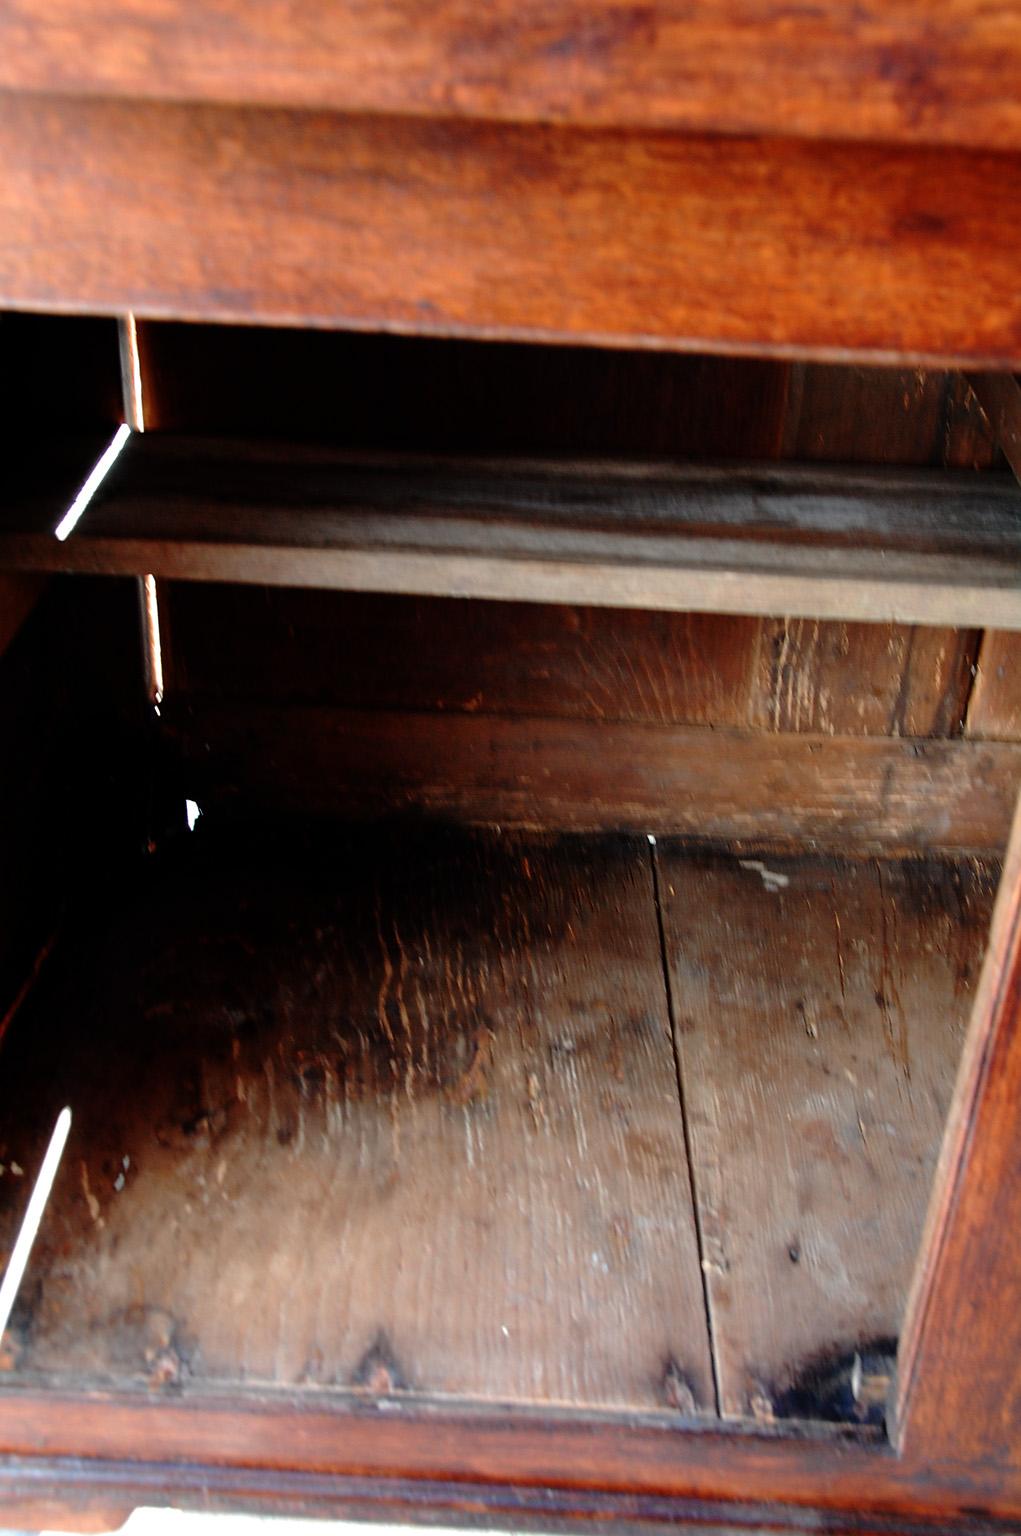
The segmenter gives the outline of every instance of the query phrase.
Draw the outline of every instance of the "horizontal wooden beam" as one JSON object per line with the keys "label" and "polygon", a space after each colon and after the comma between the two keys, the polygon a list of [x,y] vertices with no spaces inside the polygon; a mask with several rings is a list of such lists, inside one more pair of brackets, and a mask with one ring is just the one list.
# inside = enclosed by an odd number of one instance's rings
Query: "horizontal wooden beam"
{"label": "horizontal wooden beam", "polygon": [[[1021,1516],[1021,1479],[987,1463],[942,1468],[850,1435],[808,1431],[799,1435],[680,1427],[667,1416],[571,1415],[390,1399],[384,1409],[369,1400],[322,1393],[297,1411],[288,1394],[185,1394],[5,1391],[0,1397],[0,1495],[58,1499],[62,1485],[96,1498],[99,1508],[164,1502],[241,1507],[410,1519],[446,1518],[451,1524],[484,1522],[517,1530],[573,1519],[590,1531],[614,1519],[632,1529],[692,1524],[704,1531],[825,1530],[836,1536],[896,1536],[895,1514],[910,1517],[903,1536],[940,1536],[949,1528],[973,1536],[999,1529],[989,1522]],[[126,1447],[144,1444],[146,1459],[125,1460]]]}
{"label": "horizontal wooden beam", "polygon": [[898,148],[775,139],[673,136],[667,133],[372,117],[10,93],[0,97],[0,304],[16,308],[314,325],[498,338],[545,339],[792,356],[946,362],[993,368],[1021,365],[1020,200],[1005,193],[1021,179],[1021,156],[950,148]]}
{"label": "horizontal wooden beam", "polygon": [[657,0],[640,5],[604,0],[556,0],[527,4],[493,0],[481,10],[463,0],[428,0],[411,11],[399,0],[339,0],[302,5],[300,19],[272,0],[220,0],[214,10],[193,0],[144,0],[98,8],[89,0],[12,0],[0,10],[0,85],[5,88],[323,108],[335,110],[664,127],[690,130],[940,142],[1021,148],[1021,38],[1010,6],[952,0],[936,8],[922,0],[834,0],[795,11],[776,0],[750,5],[739,0]]}
{"label": "horizontal wooden beam", "polygon": [[1021,492],[1010,477],[796,467],[456,460],[355,456],[337,451],[145,434],[132,439],[72,534],[62,543],[52,533],[65,507],[48,485],[49,468],[34,458],[15,481],[0,526],[0,568],[152,574],[163,577],[677,610],[1021,628]]}
{"label": "horizontal wooden beam", "polygon": [[505,716],[220,703],[171,697],[163,705],[164,723],[183,763],[187,794],[249,811],[372,815],[412,810],[479,823],[592,831],[611,828],[720,840],[880,851],[938,848],[998,852],[1005,844],[1021,776],[1021,745],[964,741],[832,736]]}

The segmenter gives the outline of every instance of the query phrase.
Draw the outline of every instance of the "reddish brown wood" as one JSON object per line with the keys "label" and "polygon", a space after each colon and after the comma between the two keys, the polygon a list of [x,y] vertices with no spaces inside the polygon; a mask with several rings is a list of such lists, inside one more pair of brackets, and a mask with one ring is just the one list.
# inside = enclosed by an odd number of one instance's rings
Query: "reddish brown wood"
{"label": "reddish brown wood", "polygon": [[8,1384],[209,1385],[243,1393],[253,1381],[293,1391],[304,1406],[328,1389],[353,1388],[368,1402],[409,1395],[658,1412],[680,1423],[716,1408],[648,845],[639,838],[566,839],[417,827],[224,832],[208,813],[198,835],[167,851],[142,885],[75,909],[42,984],[4,1043],[0,1111],[0,1253],[13,1241],[25,1193],[10,1167],[36,1168],[58,1104],[71,1103],[75,1120],[1,1357]]}
{"label": "reddish brown wood", "polygon": [[409,598],[169,581],[160,584],[164,661],[168,691],[223,699],[477,713],[791,730],[829,734],[955,735],[967,686],[974,637],[965,632],[901,626],[855,625],[548,605]]}
{"label": "reddish brown wood", "polygon": [[1021,1230],[1021,815],[1017,815],[1012,833],[986,957],[951,1111],[901,1345],[897,1411],[899,1444],[906,1453],[934,1464],[988,1465],[1021,1470],[1021,1310],[1017,1307],[1018,1235]]}
{"label": "reddish brown wood", "polygon": [[1021,747],[1005,744],[735,731],[472,714],[452,715],[178,700],[171,693],[163,708],[164,720],[187,764],[182,780],[192,798],[268,812],[374,813],[412,807],[473,822],[583,830],[614,828],[787,843],[811,839],[828,848],[1000,850],[1004,846],[1021,771]]}
{"label": "reddish brown wood", "polygon": [[313,3],[296,14],[267,0],[224,0],[213,11],[191,0],[142,0],[98,10],[86,0],[17,0],[4,8],[0,33],[0,85],[32,89],[326,107],[346,110],[633,124],[757,133],[772,132],[1021,147],[1021,111],[1015,84],[1021,68],[1021,42],[1011,9],[981,0],[950,0],[936,11],[923,0],[830,1],[807,11],[737,0],[704,0],[693,6],[665,0],[642,6],[610,0],[498,3],[481,12],[465,0]]}
{"label": "reddish brown wood", "polygon": [[838,1511],[836,1530],[850,1516],[878,1534],[887,1513],[931,1522],[937,1531],[958,1530],[958,1521],[1021,1518],[1021,1479],[1015,1471],[978,1464],[946,1473],[918,1458],[897,1457],[886,1447],[828,1431],[800,1437],[749,1431],[681,1430],[606,1414],[587,1418],[461,1405],[394,1404],[384,1413],[336,1396],[299,1411],[252,1390],[243,1396],[190,1395],[186,1389],[173,1394],[0,1393],[0,1455],[28,1458],[68,1456],[94,1458],[98,1471],[112,1461],[123,1478],[125,1447],[143,1451],[134,1472],[135,1486],[170,1494],[180,1485],[230,1484],[228,1472],[245,1473],[274,1498],[300,1497],[304,1476],[373,1479],[371,1506],[385,1510],[395,1479],[414,1482],[419,1510],[429,1507],[429,1488],[445,1481],[449,1509],[478,1517],[490,1501],[512,1514],[519,1500],[527,1511],[530,1491],[546,1490],[545,1511],[597,1518],[602,1494],[707,1501],[726,1530],[727,1514],[740,1514],[742,1501],[770,1503],[769,1523],[819,1524],[813,1510]]}
{"label": "reddish brown wood", "polygon": [[967,712],[967,734],[977,739],[1021,740],[1021,638],[1017,633],[992,630],[986,630],[977,658],[976,674]]}
{"label": "reddish brown wood", "polygon": [[1016,279],[1021,203],[1001,194],[1019,175],[1012,157],[976,151],[881,148],[529,127],[351,118],[318,114],[7,95],[0,106],[0,298],[11,306],[333,325],[396,330],[729,349],[761,353],[955,360],[1001,367],[1021,363],[1021,294]]}
{"label": "reddish brown wood", "polygon": [[785,456],[816,461],[939,465],[973,469],[986,468],[997,460],[995,435],[962,375],[929,370],[792,364],[783,448]]}

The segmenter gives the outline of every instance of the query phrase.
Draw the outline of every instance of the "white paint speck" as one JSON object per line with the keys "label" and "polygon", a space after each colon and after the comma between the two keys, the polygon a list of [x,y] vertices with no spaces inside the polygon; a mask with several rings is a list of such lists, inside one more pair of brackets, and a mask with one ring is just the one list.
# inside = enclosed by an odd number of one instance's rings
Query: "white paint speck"
{"label": "white paint speck", "polygon": [[768,869],[762,861],[754,860],[739,860],[740,868],[758,873],[761,877],[766,890],[771,893],[775,893],[789,886],[790,880],[786,874]]}

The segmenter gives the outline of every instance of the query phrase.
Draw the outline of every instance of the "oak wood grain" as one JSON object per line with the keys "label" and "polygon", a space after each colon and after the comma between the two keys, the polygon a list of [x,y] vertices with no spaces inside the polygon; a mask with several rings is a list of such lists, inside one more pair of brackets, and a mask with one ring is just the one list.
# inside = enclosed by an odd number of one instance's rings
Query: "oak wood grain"
{"label": "oak wood grain", "polygon": [[966,725],[968,735],[977,739],[1021,740],[1021,646],[1015,633],[990,629],[984,633],[977,657],[975,681],[968,706]]}
{"label": "oak wood grain", "polygon": [[0,563],[12,568],[134,574],[637,607],[940,624],[1021,626],[1021,492],[1011,477],[778,466],[735,466],[363,457],[329,449],[146,434],[133,436],[73,534],[62,543],[52,536],[64,507],[30,458],[0,526]]}
{"label": "oak wood grain", "polygon": [[861,862],[813,857],[694,856],[679,845],[662,842],[657,850],[666,944],[723,1413],[762,1418],[860,1412],[838,1379],[857,1353],[880,1347],[892,1355],[904,1309],[995,895],[998,868],[969,861],[908,860]]}
{"label": "oak wood grain", "polygon": [[182,761],[181,784],[192,798],[242,810],[320,812],[371,812],[415,808],[476,823],[586,830],[615,827],[700,837],[786,843],[810,840],[828,848],[1003,850],[1021,774],[1021,749],[1011,743],[829,736],[471,714],[457,715],[303,706],[286,707],[171,697],[162,708],[169,736]]}
{"label": "oak wood grain", "polygon": [[169,693],[235,701],[515,715],[804,731],[832,735],[889,734],[936,736],[957,734],[975,641],[970,633],[918,627],[759,620],[749,617],[360,594],[170,581],[159,583],[164,667]]}
{"label": "oak wood grain", "polygon": [[399,0],[306,4],[297,15],[267,0],[222,0],[213,11],[190,0],[139,0],[98,10],[86,0],[12,0],[0,22],[0,85],[27,89],[325,107],[344,110],[575,121],[735,132],[796,134],[1021,147],[1021,115],[1015,84],[1021,65],[1021,42],[1011,9],[978,0],[951,0],[936,12],[922,0],[837,1],[795,12],[777,3],[753,5],[737,0],[704,0],[692,7],[668,0],[642,6],[610,0],[490,5],[483,14],[463,0],[434,0],[412,7]]}
{"label": "oak wood grain", "polygon": [[995,368],[1021,364],[1021,301],[1015,276],[1021,207],[1001,193],[1018,175],[1013,157],[981,151],[894,148],[527,126],[353,117],[283,111],[5,94],[0,106],[0,301],[11,307],[273,322],[528,339],[578,340],[791,355],[969,362]]}
{"label": "oak wood grain", "polygon": [[74,1105],[72,1136],[7,1342],[6,1381],[149,1385],[154,1390],[213,1383],[354,1389],[367,1403],[404,1394],[662,1410],[677,1421],[714,1408],[702,1290],[647,848],[644,840],[552,841],[400,829],[253,841],[254,829],[220,839],[201,828],[163,874],[138,872],[139,890],[93,922],[82,914],[34,1000],[4,1041],[0,1247],[11,1239],[23,1202],[10,1167],[34,1168],[57,1101]]}

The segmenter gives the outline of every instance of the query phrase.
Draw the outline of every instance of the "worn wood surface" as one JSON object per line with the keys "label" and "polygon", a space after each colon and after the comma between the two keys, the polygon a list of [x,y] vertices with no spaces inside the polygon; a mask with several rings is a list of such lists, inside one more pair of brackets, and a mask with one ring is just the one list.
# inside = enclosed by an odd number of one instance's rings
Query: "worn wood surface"
{"label": "worn wood surface", "polygon": [[1021,814],[1012,831],[982,975],[957,1080],[909,1303],[901,1348],[896,1409],[898,1444],[907,1451],[954,1465],[985,1464],[1021,1469],[1021,1316],[1016,1305],[1018,1268],[1017,1234],[1021,1226],[1021,1110]]}
{"label": "worn wood surface", "polygon": [[1016,633],[993,630],[986,630],[977,657],[975,682],[968,705],[966,727],[968,736],[982,739],[1021,740],[1021,646]]}
{"label": "worn wood surface", "polygon": [[998,368],[1021,364],[1021,301],[1015,276],[1021,206],[1001,193],[1018,175],[1014,157],[981,151],[897,148],[397,119],[7,94],[0,105],[0,301],[11,307],[312,324],[526,339],[582,340],[789,355],[956,361]]}
{"label": "worn wood surface", "polygon": [[[801,1531],[819,1528],[861,1536],[940,1536],[1014,1531],[1021,1508],[1021,1481],[1009,1471],[986,1466],[942,1469],[847,1435],[795,1436],[676,1427],[632,1415],[605,1414],[592,1418],[521,1410],[395,1403],[384,1414],[322,1396],[299,1413],[277,1397],[255,1393],[243,1407],[225,1394],[48,1393],[17,1390],[0,1393],[0,1443],[12,1459],[0,1462],[0,1478],[8,1488],[28,1479],[54,1492],[111,1490],[149,1504],[159,1499],[208,1507],[208,1499],[280,1513],[301,1504],[306,1513],[428,1519],[434,1511],[472,1527],[483,1516],[499,1529],[548,1528],[550,1519],[567,1519],[588,1530],[595,1519],[693,1526],[724,1536],[749,1527]],[[142,1447],[145,1457],[124,1462],[124,1446]]]}
{"label": "worn wood surface", "polygon": [[189,0],[114,6],[100,12],[86,0],[15,0],[4,9],[0,31],[0,85],[25,89],[312,106],[359,111],[635,124],[768,134],[775,133],[1021,147],[1021,112],[1015,83],[1021,68],[1021,42],[1011,8],[970,0],[952,0],[936,12],[922,0],[858,3],[840,0],[797,13],[777,3],[752,5],[736,0],[705,0],[695,7],[664,0],[645,6],[556,0],[555,4],[491,5],[483,15],[462,0],[436,0],[411,8],[397,0],[305,5],[297,15],[266,0],[225,0],[212,11]]}
{"label": "worn wood surface", "polygon": [[[696,1529],[706,1536],[739,1536],[751,1527],[795,1534],[823,1521],[832,1536],[945,1536],[949,1526],[939,1515],[863,1511],[846,1508],[804,1509],[790,1503],[649,1494],[627,1490],[490,1482],[478,1476],[461,1479],[347,1474],[321,1471],[293,1473],[263,1466],[212,1465],[40,1457],[29,1466],[19,1461],[0,1463],[0,1499],[14,1529],[116,1530],[139,1503],[205,1514],[255,1515],[370,1523],[384,1512],[391,1525],[479,1529],[543,1533],[553,1521],[562,1532],[591,1530],[593,1522],[646,1536],[663,1529]],[[631,1425],[622,1422],[586,1427],[590,1457],[602,1449],[609,1435],[640,1454],[643,1436]],[[953,1529],[960,1536],[1007,1536],[1010,1527],[974,1510],[954,1514]],[[560,1423],[506,1423],[503,1440],[519,1450],[561,1430]],[[426,1426],[409,1414],[400,1428],[409,1441]],[[478,1432],[476,1421],[460,1419],[465,1440]],[[334,1416],[337,1433],[346,1439],[348,1419]],[[204,1413],[204,1425],[217,1424],[217,1415]],[[137,1404],[119,1406],[129,1420]],[[734,1443],[730,1449],[744,1460],[744,1448]],[[572,1449],[581,1452],[582,1442],[572,1438]]]}
{"label": "worn wood surface", "polygon": [[51,534],[63,510],[31,459],[15,482],[0,538],[0,561],[14,568],[73,570],[497,598],[598,603],[613,606],[941,624],[1021,626],[1021,492],[1012,477],[786,467],[447,459],[350,456],[325,448],[172,437],[147,432],[130,440],[74,533],[61,544]]}
{"label": "worn wood surface", "polygon": [[33,1168],[56,1103],[73,1105],[73,1135],[7,1351],[13,1379],[168,1385],[214,1381],[352,1388],[373,1399],[403,1392],[580,1405],[661,1408],[684,1417],[715,1405],[647,844],[636,840],[562,844],[455,835],[428,838],[409,830],[287,842],[285,856],[254,850],[247,830],[234,848],[203,853],[201,834],[158,892],[136,894],[117,918],[88,923],[70,940],[70,958],[4,1047],[3,1239],[9,1242],[22,1202],[11,1164]]}
{"label": "worn wood surface", "polygon": [[1021,386],[1015,377],[1007,373],[969,373],[966,379],[982,409],[1006,458],[1017,477],[1021,481]]}
{"label": "worn wood surface", "polygon": [[[499,1018],[488,1059],[437,1052],[429,1058],[430,1092],[409,1102],[400,1070],[393,1067],[384,1019],[400,1053],[408,1039],[421,1045],[427,965],[403,967],[392,945],[376,980],[389,985],[380,1014],[378,995],[341,1010],[320,1008],[337,980],[352,1001],[366,989],[358,974],[366,953],[384,954],[376,906],[356,900],[346,910],[351,951],[358,950],[358,965],[326,964],[327,955],[348,951],[323,919],[319,893],[357,886],[356,860],[335,857],[340,847],[314,838],[316,877],[310,881],[307,849],[295,866],[298,889],[263,861],[261,881],[250,866],[256,857],[250,831],[233,843],[234,862],[229,894],[197,864],[185,892],[173,876],[163,890],[161,912],[147,883],[129,892],[119,924],[107,929],[106,946],[123,956],[125,940],[141,961],[136,971],[110,964],[107,949],[93,949],[88,924],[70,939],[90,955],[91,979],[74,956],[61,984],[54,972],[36,1000],[68,1042],[57,1054],[27,1016],[4,1045],[4,1135],[8,1139],[69,1088],[79,1106],[76,1136],[42,1237],[40,1282],[29,1288],[18,1315],[0,1402],[0,1449],[18,1457],[22,1478],[34,1457],[84,1456],[109,1493],[156,1496],[184,1487],[185,1502],[190,1502],[188,1463],[204,1489],[225,1500],[281,1509],[303,1502],[304,1512],[396,1508],[499,1515],[518,1528],[531,1510],[530,1491],[541,1497],[544,1514],[590,1519],[600,1511],[617,1519],[707,1523],[740,1513],[744,1523],[762,1524],[767,1511],[742,1510],[734,1501],[770,1499],[780,1505],[769,1512],[770,1525],[804,1530],[815,1506],[826,1509],[831,1530],[887,1531],[896,1512],[925,1521],[950,1520],[956,1526],[1021,1511],[1021,1485],[984,1464],[955,1470],[952,1480],[919,1457],[897,1458],[883,1446],[850,1439],[776,1437],[761,1424],[756,1434],[726,1435],[695,1426],[678,1435],[683,1383],[679,1372],[669,1371],[671,1403],[652,1395],[661,1411],[655,1420],[611,1415],[583,1422],[561,1415],[532,1416],[501,1408],[423,1402],[413,1388],[428,1388],[398,1374],[416,1355],[396,1326],[387,1351],[373,1332],[364,1352],[349,1351],[354,1374],[365,1368],[353,1394],[336,1391],[350,1379],[330,1380],[323,1361],[311,1372],[302,1357],[303,1404],[297,1413],[292,1392],[266,1394],[252,1370],[243,1391],[215,1373],[216,1358],[197,1347],[216,1328],[225,1344],[246,1352],[249,1364],[269,1333],[297,1335],[311,1316],[320,1335],[341,1330],[343,1314],[358,1302],[357,1286],[346,1290],[341,1268],[334,1262],[319,1304],[303,1317],[295,1302],[295,1252],[303,1295],[310,1294],[314,1258],[326,1249],[330,1214],[343,1208],[348,1225],[348,1250],[364,1268],[383,1265],[396,1245],[404,1248],[406,1264],[419,1273],[419,1289],[403,1269],[392,1290],[415,1309],[441,1280],[447,1249],[435,1247],[436,1232],[451,1230],[452,1210],[423,1200],[405,1211],[403,1240],[373,1219],[374,1208],[401,1200],[400,1187],[387,1182],[364,1199],[356,1184],[338,1188],[334,1157],[296,1243],[291,1208],[305,1209],[305,1196],[294,1175],[322,1158],[331,1085],[338,1087],[333,1109],[344,1116],[349,1138],[366,1120],[373,1095],[380,1099],[379,1135],[357,1139],[360,1150],[372,1154],[358,1181],[375,1184],[371,1173],[391,1169],[396,1125],[408,1134],[400,1145],[408,1152],[407,1179],[439,1189],[435,1163],[427,1170],[413,1158],[415,1116],[419,1137],[427,1133],[430,1102],[442,1102],[457,1125],[457,1151],[466,1165],[465,1110],[500,1123],[500,1095],[508,1091],[521,1111],[515,1134],[534,1155],[548,1139],[561,1201],[549,1242],[564,1234],[580,1197],[577,1173],[590,1170],[596,1208],[622,1187],[606,1176],[603,1159],[618,1133],[600,1141],[590,1120],[585,1158],[564,1164],[564,1150],[577,1142],[554,1134],[554,1117],[574,1095],[591,1095],[599,1123],[616,1125],[628,1144],[623,1158],[633,1173],[651,1157],[649,1121],[640,1122],[633,1103],[628,1128],[613,1110],[627,1095],[655,1097],[655,1084],[666,1071],[675,1126],[680,1125],[680,1109],[667,1049],[665,992],[654,1009],[660,1021],[653,1034],[648,1001],[639,1005],[642,1021],[619,1033],[611,1027],[617,994],[611,986],[578,995],[579,973],[566,957],[586,944],[590,954],[593,924],[607,937],[599,950],[614,955],[609,967],[631,999],[644,990],[639,975],[658,971],[658,956],[636,941],[638,922],[623,922],[622,913],[644,903],[655,935],[655,913],[649,848],[619,839],[597,843],[533,843],[463,839],[458,881],[445,882],[440,858],[423,858],[425,838],[403,835],[390,861],[376,833],[369,855],[407,955],[428,936],[452,938],[463,963],[454,974],[466,979],[496,930],[503,940],[526,916],[539,919],[531,929],[532,951],[545,957],[516,999],[517,1034],[533,1032],[539,1044],[537,1078],[542,1094],[518,1071],[502,1076]],[[982,879],[966,864],[953,867],[946,880],[905,887],[919,903],[918,923],[903,922],[890,940],[902,969],[937,974],[946,964],[942,932],[958,914],[958,879],[973,894],[982,890]],[[462,1248],[458,1270],[446,1272],[449,1286],[487,1301],[479,1319],[489,1316],[491,1295],[472,1285],[492,1243],[522,1219],[514,1194],[517,1172],[497,1134],[474,1145],[477,1158],[496,1153],[486,1203],[493,1227],[475,1225],[473,1245]],[[660,1332],[679,1307],[678,1270],[671,1267],[656,1318],[618,1317],[587,1360],[588,1380],[610,1353],[617,1359],[626,1338]],[[219,1266],[193,1248],[189,1258],[204,1282],[209,1310],[191,1314],[187,1328],[177,1314],[145,1309],[176,1280],[175,1297],[188,1297],[188,1265],[181,1253],[193,1225],[220,1258]],[[453,994],[460,1028],[470,1037],[495,989],[507,1000],[513,991],[514,969],[506,963],[486,979],[479,964],[465,993]],[[542,990],[540,969],[564,999],[572,999],[570,1017],[592,1020],[585,1050],[564,1048],[565,1035],[544,1036],[542,1014],[550,1015],[552,992]],[[246,1241],[257,1260],[246,1284],[258,1287],[258,1302],[228,1309],[222,1299],[239,1276],[239,1251]],[[280,1055],[278,1020],[291,1035],[315,1015],[319,1018],[317,1039],[308,1038],[307,1054]],[[933,990],[904,988],[921,1031],[937,1031],[942,1023],[930,1007]],[[82,1368],[95,1379],[97,1364],[121,1384],[115,1392],[73,1390],[67,1372]],[[721,926],[735,909],[729,854],[717,861],[724,876],[715,893]],[[478,1355],[484,1354],[487,1335],[481,1321],[468,1330],[471,1307],[460,1306],[456,1331]],[[35,1488],[74,1486],[75,1466],[61,1470],[48,1461],[39,1465]],[[636,1231],[635,1216],[643,1201],[631,1179],[627,1215],[632,1226],[630,1259],[649,1241],[649,1227]],[[877,1094],[886,1096],[892,1114],[904,1116],[903,1080],[896,1084],[876,1073]],[[102,1285],[86,1287],[76,1277],[86,1253],[102,1260]],[[61,1345],[55,1319],[76,1309],[95,1320],[92,1329],[66,1328]],[[392,1305],[391,1291],[379,1286],[362,1297],[368,1310],[380,1315]],[[556,864],[559,894],[536,902],[536,881]],[[245,1122],[262,1121],[261,1134],[247,1147],[250,1181],[242,1179]],[[416,871],[429,870],[433,901],[424,900],[422,880],[407,882],[409,843]],[[454,1313],[438,1292],[424,1334]],[[907,1164],[886,1171],[897,1188],[911,1188],[916,1172]],[[650,1213],[653,1231],[666,1224],[676,1245],[676,1221],[654,1205]],[[658,1505],[656,1499],[720,1501],[719,1509]],[[785,1200],[785,1191],[776,1180],[766,1191],[766,1216]],[[54,1374],[43,1398],[39,1372],[51,1347]],[[547,1319],[557,1300],[543,1289],[533,1315]],[[708,1067],[715,1074],[731,1072],[726,1052],[715,1051]],[[233,920],[231,936],[206,908],[228,908]],[[110,1312],[111,1286],[126,1288],[124,1310]],[[164,1069],[168,1060],[191,1061],[192,1071],[172,1074]],[[194,935],[205,935],[203,966],[194,964]],[[477,856],[482,889],[463,875]],[[427,1224],[431,1243],[414,1243],[412,1228]],[[291,1303],[274,1309],[265,1303],[274,1288]],[[211,976],[215,981],[212,1010],[200,1003]],[[271,1369],[299,1357],[271,1350]],[[146,1220],[144,1206],[155,1200],[163,1219]],[[352,1222],[364,1223],[365,1243],[352,1241]],[[876,1264],[896,1263],[896,1256],[877,1247]],[[639,1376],[631,1356],[620,1369],[633,1381]],[[436,1369],[450,1373],[454,1356],[449,1351]],[[613,1505],[616,1495],[653,1502]],[[425,926],[412,921],[412,910],[431,915]],[[286,1237],[287,1264],[273,1261]],[[908,1097],[924,1085],[916,1068]],[[892,900],[900,912],[906,897],[899,887]],[[566,846],[572,847],[570,875],[564,874]],[[357,1019],[364,1005],[363,1039],[358,1040]],[[493,884],[494,863],[509,877]],[[129,1448],[136,1454],[131,1470],[122,1461]],[[467,1075],[467,1104],[456,1096]],[[381,1395],[389,1402],[386,1413],[373,1408]],[[511,1504],[492,1503],[502,1487]],[[58,1005],[62,995],[73,998],[74,1010]],[[12,1183],[6,1177],[1,1186],[10,1202]],[[584,1276],[596,1290],[608,1281]],[[560,1338],[577,1336],[576,1320]],[[656,1111],[654,1140],[664,1131]],[[519,860],[534,857],[528,876]],[[290,973],[280,963],[281,950],[290,959]],[[527,1303],[518,1295],[519,1325]],[[102,1022],[89,1029],[80,1026],[91,1017]],[[695,868],[705,870],[704,856],[695,855]],[[834,1108],[832,1101],[820,1109],[821,1120]],[[831,913],[829,890],[820,905]],[[669,1182],[679,1177],[670,1158]],[[594,1170],[604,1168],[601,1190]],[[761,883],[759,871],[742,872]],[[238,901],[238,876],[246,896]],[[559,1078],[563,1097],[551,1090]],[[238,1102],[239,1079],[247,1091]],[[202,848],[200,831],[191,850]]]}
{"label": "worn wood surface", "polygon": [[169,692],[227,701],[498,714],[805,731],[822,734],[958,735],[977,637],[971,633],[921,627],[829,624],[812,621],[763,621],[747,617],[351,594],[170,581],[159,584],[165,670]]}
{"label": "worn wood surface", "polygon": [[781,456],[816,461],[901,464],[926,463],[966,469],[983,469],[999,461],[994,432],[966,380],[957,372],[791,363],[785,407]]}
{"label": "worn wood surface", "polygon": [[1000,852],[1005,844],[1021,771],[1021,747],[1008,743],[828,736],[470,714],[459,715],[175,700],[172,693],[162,707],[169,740],[183,760],[182,779],[192,797],[241,810],[362,813],[415,808],[474,822],[584,830],[623,828],[715,838],[883,850],[940,848]]}
{"label": "worn wood surface", "polygon": [[998,871],[988,865],[917,860],[862,862],[804,857],[756,859],[695,856],[675,844],[657,849],[665,936],[723,1413],[770,1420],[775,1416],[856,1412],[848,1382],[855,1352],[880,1349],[893,1355],[988,928]]}

